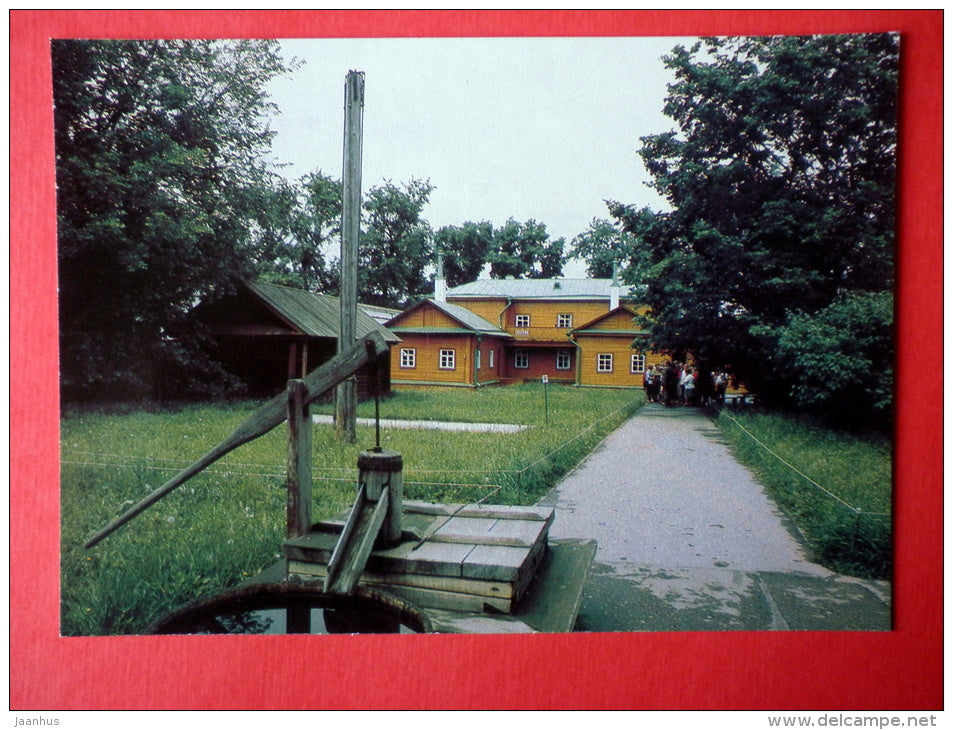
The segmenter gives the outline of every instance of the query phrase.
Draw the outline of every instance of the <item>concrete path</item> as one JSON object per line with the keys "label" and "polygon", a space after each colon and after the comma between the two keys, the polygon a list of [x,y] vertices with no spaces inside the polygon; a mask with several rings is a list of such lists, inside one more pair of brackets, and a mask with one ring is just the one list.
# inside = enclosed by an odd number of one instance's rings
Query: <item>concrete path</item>
{"label": "concrete path", "polygon": [[551,538],[596,538],[598,548],[576,626],[577,631],[771,630],[890,630],[890,584],[854,579],[834,573],[813,562],[794,529],[750,473],[735,461],[713,423],[699,410],[649,404],[611,436],[539,504],[557,508]]}

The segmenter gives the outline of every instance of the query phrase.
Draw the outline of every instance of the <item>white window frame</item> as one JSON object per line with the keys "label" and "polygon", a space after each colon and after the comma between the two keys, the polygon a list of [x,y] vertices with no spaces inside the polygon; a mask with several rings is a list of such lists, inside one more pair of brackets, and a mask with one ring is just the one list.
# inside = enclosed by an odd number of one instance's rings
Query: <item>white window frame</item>
{"label": "white window frame", "polygon": [[598,353],[596,359],[596,373],[613,373],[613,353]]}
{"label": "white window frame", "polygon": [[557,370],[571,370],[571,351],[567,349],[556,351],[556,362],[555,366]]}
{"label": "white window frame", "polygon": [[630,372],[636,374],[645,373],[646,359],[645,354],[632,353],[630,361]]}
{"label": "white window frame", "polygon": [[514,350],[514,369],[529,369],[529,350],[524,348]]}
{"label": "white window frame", "polygon": [[530,314],[516,314],[514,323],[516,328],[521,328],[521,329],[530,327]]}
{"label": "white window frame", "polygon": [[570,313],[561,313],[557,314],[556,327],[562,329],[571,329],[573,325],[573,315]]}
{"label": "white window frame", "polygon": [[455,349],[443,348],[439,352],[439,359],[438,368],[441,370],[455,370],[456,366]]}
{"label": "white window frame", "polygon": [[494,369],[495,359],[495,349],[489,349],[488,352],[488,369]]}
{"label": "white window frame", "polygon": [[411,369],[416,368],[416,348],[400,348],[400,368]]}

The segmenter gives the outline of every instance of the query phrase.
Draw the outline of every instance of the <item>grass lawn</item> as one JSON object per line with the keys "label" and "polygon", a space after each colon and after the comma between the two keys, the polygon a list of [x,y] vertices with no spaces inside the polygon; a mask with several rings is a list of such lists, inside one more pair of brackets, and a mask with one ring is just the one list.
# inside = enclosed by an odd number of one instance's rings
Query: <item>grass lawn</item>
{"label": "grass lawn", "polygon": [[820,562],[837,571],[862,577],[890,579],[892,563],[891,524],[892,476],[892,446],[887,436],[846,433],[819,426],[807,419],[784,414],[725,410],[721,414],[717,423],[731,443],[736,457],[756,473],[771,495],[792,519],[807,539]]}
{"label": "grass lawn", "polygon": [[[62,596],[61,631],[65,635],[138,634],[175,607],[232,586],[276,561],[284,535],[287,433],[285,425],[225,456],[89,551],[82,546],[89,537],[219,442],[258,404],[242,403],[225,405],[196,405],[160,412],[67,412],[61,420],[61,564]],[[383,429],[381,446],[403,454],[405,498],[443,502],[533,504],[600,441],[644,402],[641,391],[597,390],[534,384],[469,391],[450,389],[398,392],[380,402],[381,418],[420,419],[524,424],[531,427],[515,434]],[[374,446],[374,428],[358,427],[357,445],[343,445],[335,439],[333,427],[316,425],[313,432],[314,520],[327,518],[352,504],[354,496],[358,452]],[[374,403],[360,405],[359,416],[373,416]],[[329,406],[317,406],[315,412],[330,412]]]}

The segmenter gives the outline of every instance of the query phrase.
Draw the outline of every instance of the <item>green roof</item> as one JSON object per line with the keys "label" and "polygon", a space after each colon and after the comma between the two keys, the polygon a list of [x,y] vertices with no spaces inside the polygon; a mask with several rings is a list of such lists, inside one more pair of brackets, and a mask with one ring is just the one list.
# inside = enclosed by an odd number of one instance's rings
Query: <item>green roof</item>
{"label": "green roof", "polygon": [[[445,295],[449,298],[561,299],[608,300],[611,295],[612,279],[568,278],[554,278],[550,279],[481,279],[449,289]],[[622,297],[632,297],[636,292],[636,288],[622,285],[619,292]]]}
{"label": "green roof", "polygon": [[[279,317],[305,335],[337,339],[340,326],[340,298],[279,285],[256,282],[247,282],[247,287],[255,294]],[[373,332],[380,332],[388,342],[396,342],[400,340],[359,308],[356,319],[357,337],[363,337]]]}

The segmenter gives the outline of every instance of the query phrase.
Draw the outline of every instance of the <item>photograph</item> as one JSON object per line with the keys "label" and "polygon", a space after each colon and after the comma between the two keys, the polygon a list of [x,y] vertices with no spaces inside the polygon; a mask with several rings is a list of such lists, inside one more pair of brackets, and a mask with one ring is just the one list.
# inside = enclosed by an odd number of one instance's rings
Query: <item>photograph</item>
{"label": "photograph", "polygon": [[[65,636],[168,631],[410,631],[400,614],[414,614],[416,630],[489,633],[576,631],[890,630],[894,203],[899,35],[847,34],[803,37],[296,40],[55,40],[51,43],[56,141],[62,419],[62,629]],[[335,372],[336,359],[374,334],[379,349],[357,367]],[[364,620],[389,600],[354,598],[360,587],[398,599],[394,620]],[[304,434],[289,419],[290,382],[302,379]],[[258,420],[259,409],[275,411],[249,438],[226,438],[244,416]],[[113,527],[85,540],[127,507],[134,516],[150,511],[111,538]]]}

